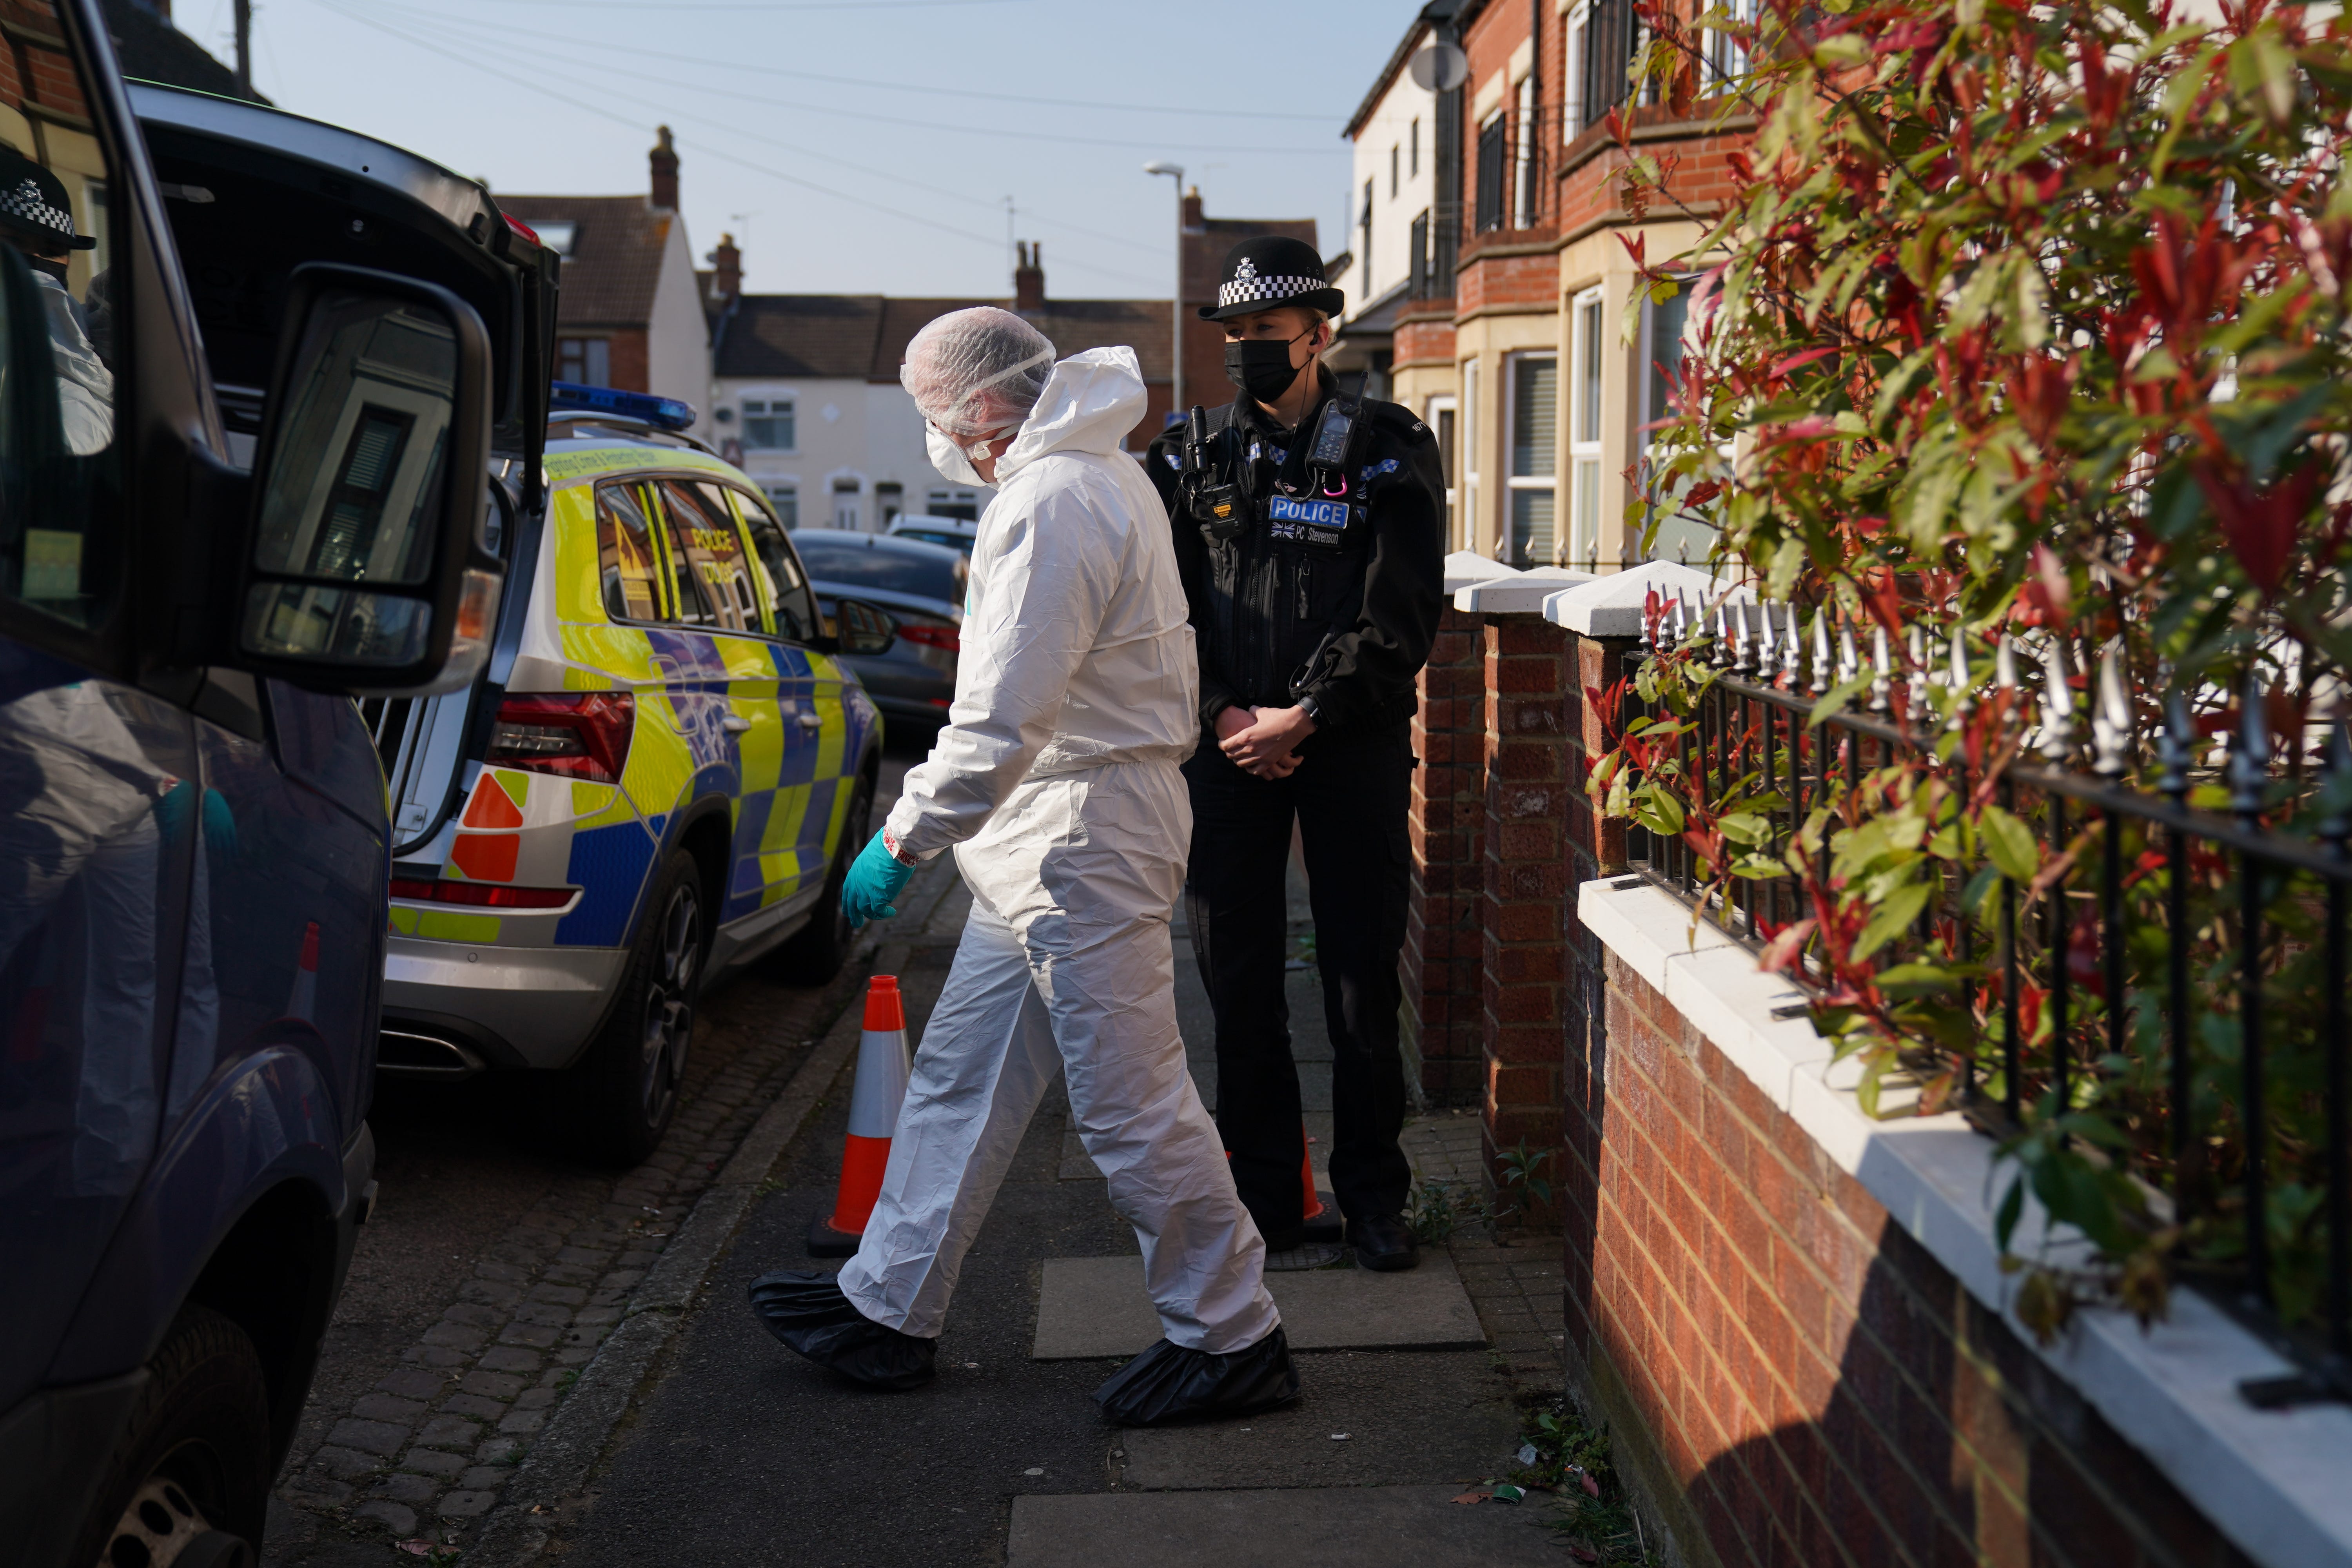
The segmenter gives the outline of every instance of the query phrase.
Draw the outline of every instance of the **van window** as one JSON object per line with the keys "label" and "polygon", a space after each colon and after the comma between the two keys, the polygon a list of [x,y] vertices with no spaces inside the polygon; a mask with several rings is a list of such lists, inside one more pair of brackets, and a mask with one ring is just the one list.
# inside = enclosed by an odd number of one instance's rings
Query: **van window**
{"label": "van window", "polygon": [[[39,160],[0,142],[0,338],[11,363],[40,369],[22,384],[0,383],[0,595],[76,626],[93,628],[107,616],[122,553],[113,363],[116,286],[108,239],[106,166],[97,140],[51,110]],[[69,77],[41,90],[64,94],[58,106],[79,108],[79,89]],[[23,102],[11,77],[0,100],[12,110]]]}
{"label": "van window", "polygon": [[638,487],[614,483],[600,486],[595,493],[600,575],[606,615],[614,621],[655,621],[663,617],[657,592],[657,564],[652,532]]}
{"label": "van window", "polygon": [[702,623],[715,629],[757,633],[762,630],[746,552],[721,487],[706,481],[664,479],[657,483],[670,528],[668,541],[678,567],[680,621],[693,622],[696,601],[687,595],[698,593]]}
{"label": "van window", "polygon": [[758,501],[739,491],[736,497],[754,549],[754,563],[761,572],[773,612],[775,636],[805,644],[823,630],[814,596],[799,562],[782,529]]}

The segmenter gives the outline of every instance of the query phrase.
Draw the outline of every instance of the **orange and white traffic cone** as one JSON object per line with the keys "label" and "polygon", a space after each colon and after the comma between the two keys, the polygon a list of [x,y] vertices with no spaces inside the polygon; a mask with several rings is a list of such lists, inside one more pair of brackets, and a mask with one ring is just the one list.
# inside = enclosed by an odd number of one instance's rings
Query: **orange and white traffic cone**
{"label": "orange and white traffic cone", "polygon": [[1315,1141],[1305,1135],[1302,1128],[1302,1163],[1301,1167],[1303,1239],[1311,1243],[1340,1241],[1343,1232],[1343,1221],[1337,1212],[1335,1204],[1327,1205],[1316,1187],[1310,1152],[1305,1146]]}
{"label": "orange and white traffic cone", "polygon": [[318,921],[308,921],[299,952],[297,969],[284,1016],[288,1019],[315,1023],[320,932]]}
{"label": "orange and white traffic cone", "polygon": [[819,1216],[810,1226],[805,1243],[810,1256],[821,1258],[854,1257],[879,1193],[887,1161],[895,1123],[908,1088],[909,1067],[903,1005],[895,975],[872,976],[866,1000],[863,1032],[835,1205],[830,1216]]}

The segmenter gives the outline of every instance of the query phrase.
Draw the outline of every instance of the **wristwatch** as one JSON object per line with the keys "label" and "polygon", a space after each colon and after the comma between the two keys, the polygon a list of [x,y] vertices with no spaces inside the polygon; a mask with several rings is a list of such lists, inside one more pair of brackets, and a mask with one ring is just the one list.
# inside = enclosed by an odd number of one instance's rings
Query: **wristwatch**
{"label": "wristwatch", "polygon": [[1310,719],[1319,724],[1321,721],[1320,708],[1312,695],[1300,697],[1296,706]]}

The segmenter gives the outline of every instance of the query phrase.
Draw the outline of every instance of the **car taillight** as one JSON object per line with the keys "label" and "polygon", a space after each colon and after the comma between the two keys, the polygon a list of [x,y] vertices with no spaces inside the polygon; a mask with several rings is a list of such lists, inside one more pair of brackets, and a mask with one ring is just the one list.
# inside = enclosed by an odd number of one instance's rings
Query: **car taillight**
{"label": "car taillight", "polygon": [[906,640],[953,652],[960,651],[960,630],[956,626],[926,624],[902,621],[898,628],[898,636]]}
{"label": "car taillight", "polygon": [[589,782],[617,784],[625,768],[633,728],[634,699],[627,693],[509,694],[499,706],[486,763],[566,776]]}
{"label": "car taillight", "polygon": [[499,908],[538,909],[561,908],[574,896],[575,889],[523,888],[477,882],[394,879],[390,883],[391,897],[398,900]]}

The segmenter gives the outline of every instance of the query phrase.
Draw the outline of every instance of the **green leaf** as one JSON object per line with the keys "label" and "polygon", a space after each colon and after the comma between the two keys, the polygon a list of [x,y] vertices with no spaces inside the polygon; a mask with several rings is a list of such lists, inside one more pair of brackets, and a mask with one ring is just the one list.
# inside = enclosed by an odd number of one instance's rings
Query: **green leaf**
{"label": "green leaf", "polygon": [[1866,959],[1895,936],[1906,931],[1927,903],[1934,889],[1927,882],[1911,882],[1899,889],[1884,900],[1859,936],[1850,956],[1857,963]]}
{"label": "green leaf", "polygon": [[1998,1246],[2004,1253],[2008,1251],[2014,1230],[2021,1218],[2025,1194],[2025,1182],[2022,1174],[2010,1184],[1996,1213],[1996,1237]]}
{"label": "green leaf", "polygon": [[2032,830],[2014,815],[1997,805],[1986,805],[1979,824],[1989,857],[2002,874],[2018,882],[2030,882],[2040,868],[2039,849]]}

